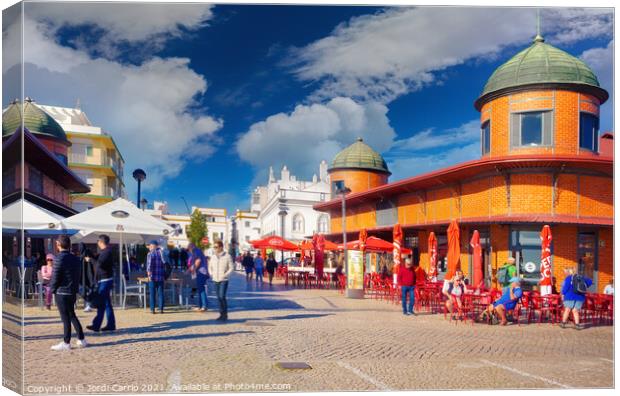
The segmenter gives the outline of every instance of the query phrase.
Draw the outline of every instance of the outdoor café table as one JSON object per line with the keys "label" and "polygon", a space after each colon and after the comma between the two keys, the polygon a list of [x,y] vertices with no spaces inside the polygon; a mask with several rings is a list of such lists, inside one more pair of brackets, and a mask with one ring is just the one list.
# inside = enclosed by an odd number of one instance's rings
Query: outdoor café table
{"label": "outdoor caf\u00e9 table", "polygon": [[[182,300],[182,295],[183,279],[174,277],[171,277],[164,282],[164,287],[168,285],[172,286],[172,296],[176,296],[176,290],[178,285],[179,292],[178,297],[179,295],[179,302],[183,301]],[[140,283],[148,284],[149,280],[148,277],[139,277],[135,279]],[[147,309],[146,292],[147,288],[145,287],[143,290],[144,309]],[[174,297],[173,300],[174,302]]]}
{"label": "outdoor caf\u00e9 table", "polygon": [[531,298],[532,307],[535,311],[539,311],[539,318],[538,322],[541,323],[544,315],[545,316],[551,319],[552,323],[556,322],[557,318],[560,314],[560,311],[562,304],[561,296],[558,294],[549,294],[544,296],[538,295],[532,295]]}
{"label": "outdoor caf\u00e9 table", "polygon": [[476,319],[488,306],[492,302],[490,294],[487,292],[477,293],[474,292],[470,293],[465,293],[463,296],[464,301],[464,305],[468,305],[472,316],[472,320]]}
{"label": "outdoor caf\u00e9 table", "polygon": [[591,320],[594,325],[599,324],[602,320],[609,321],[613,316],[612,308],[613,300],[613,295],[609,295],[594,293],[586,293],[586,304],[583,306],[586,310],[585,314],[589,314]]}

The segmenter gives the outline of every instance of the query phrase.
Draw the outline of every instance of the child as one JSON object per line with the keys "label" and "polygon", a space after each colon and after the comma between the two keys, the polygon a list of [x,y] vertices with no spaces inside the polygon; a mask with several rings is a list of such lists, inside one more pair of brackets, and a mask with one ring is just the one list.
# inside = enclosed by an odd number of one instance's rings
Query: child
{"label": "child", "polygon": [[40,270],[44,288],[45,288],[45,302],[47,310],[51,310],[52,294],[49,286],[52,276],[53,268],[53,264],[55,257],[53,254],[46,254],[46,265],[43,265]]}

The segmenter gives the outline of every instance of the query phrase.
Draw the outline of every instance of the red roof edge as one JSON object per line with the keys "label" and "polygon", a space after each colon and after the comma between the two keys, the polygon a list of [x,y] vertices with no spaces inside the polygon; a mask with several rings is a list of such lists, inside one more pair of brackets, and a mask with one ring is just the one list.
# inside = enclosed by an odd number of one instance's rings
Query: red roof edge
{"label": "red roof edge", "polygon": [[[542,161],[558,163],[563,163],[570,162],[576,164],[584,164],[610,166],[610,171],[613,172],[613,157],[605,155],[585,155],[579,156],[530,154],[528,155],[515,155],[496,157],[478,159],[461,163],[456,165],[390,183],[380,186],[372,188],[368,190],[347,195],[346,201],[375,193],[386,192],[401,187],[409,186],[418,183],[443,176],[458,173],[485,165],[498,165],[523,162],[533,162]],[[313,206],[314,210],[325,210],[340,204],[341,199],[337,198],[329,201],[320,203]]]}

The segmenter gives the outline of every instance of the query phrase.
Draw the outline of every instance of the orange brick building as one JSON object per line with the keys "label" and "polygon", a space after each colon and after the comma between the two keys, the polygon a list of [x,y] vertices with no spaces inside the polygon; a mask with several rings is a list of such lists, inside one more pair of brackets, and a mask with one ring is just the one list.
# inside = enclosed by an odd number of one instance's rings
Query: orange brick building
{"label": "orange brick building", "polygon": [[[552,230],[553,275],[558,289],[564,278],[563,268],[572,266],[593,279],[595,289],[601,291],[613,276],[613,149],[613,135],[608,133],[599,138],[598,122],[600,105],[608,99],[608,94],[585,63],[565,52],[545,43],[543,37],[537,36],[532,45],[516,55],[493,73],[474,105],[480,112],[481,138],[481,158],[392,183],[386,182],[390,173],[382,157],[363,142],[358,141],[338,155],[329,171],[333,186],[348,186],[346,221],[348,238],[357,238],[360,228],[366,228],[370,234],[390,240],[394,223],[400,223],[405,233],[405,246],[414,249],[414,258],[427,270],[429,266],[427,240],[431,230],[438,236],[439,262],[443,262],[447,246],[446,230],[451,220],[458,219],[461,230],[461,267],[468,278],[472,272],[470,239],[474,230],[479,230],[483,247],[484,274],[487,285],[495,285],[495,272],[511,255],[517,259],[519,275],[523,277],[526,287],[536,287],[539,278],[541,244],[539,234],[544,224],[550,225]],[[333,200],[316,205],[315,209],[331,213],[331,233],[328,238],[336,241],[342,238],[341,200],[335,196]]]}

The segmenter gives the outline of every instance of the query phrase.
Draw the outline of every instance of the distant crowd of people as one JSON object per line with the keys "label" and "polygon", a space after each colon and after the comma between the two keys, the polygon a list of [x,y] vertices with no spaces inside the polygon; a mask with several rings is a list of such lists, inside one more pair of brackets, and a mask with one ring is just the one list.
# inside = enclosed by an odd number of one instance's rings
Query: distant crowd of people
{"label": "distant crowd of people", "polygon": [[[50,348],[55,351],[69,350],[73,347],[82,348],[87,346],[83,328],[75,313],[75,305],[78,293],[82,290],[86,313],[96,308],[96,314],[91,324],[85,327],[92,332],[112,332],[117,329],[113,306],[111,299],[111,292],[114,282],[114,257],[108,235],[100,235],[97,242],[98,250],[97,254],[84,250],[79,255],[71,251],[71,239],[67,236],[61,236],[55,241],[56,255],[46,254],[45,263],[40,269],[45,291],[45,305],[49,310],[54,296],[63,326],[63,341]],[[203,312],[207,310],[207,287],[209,279],[213,283],[219,304],[219,316],[216,320],[224,322],[228,320],[227,290],[229,278],[234,269],[233,259],[225,252],[222,241],[216,241],[213,245],[213,253],[208,258],[201,249],[192,244],[188,247],[187,271],[195,282],[195,289],[198,295],[197,304],[194,310]],[[151,314],[164,313],[164,285],[172,270],[172,265],[159,245],[157,240],[149,242],[145,265],[148,282]],[[71,346],[71,325],[76,330],[78,340]],[[105,318],[106,324],[102,326]]]}

